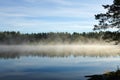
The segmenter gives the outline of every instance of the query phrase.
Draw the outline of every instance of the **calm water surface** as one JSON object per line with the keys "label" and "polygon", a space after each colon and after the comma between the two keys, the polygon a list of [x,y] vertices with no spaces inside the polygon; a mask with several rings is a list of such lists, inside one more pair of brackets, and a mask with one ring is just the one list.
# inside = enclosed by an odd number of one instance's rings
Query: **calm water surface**
{"label": "calm water surface", "polygon": [[120,58],[119,56],[115,57],[91,57],[85,56],[87,57],[79,56],[75,57],[71,55],[70,56],[64,57],[59,57],[55,56],[53,57],[45,56],[22,56],[18,58],[13,56],[15,58],[5,58],[5,56],[0,58],[0,80],[86,80],[85,75],[99,74],[110,71],[115,71],[118,64],[119,66],[120,64]]}

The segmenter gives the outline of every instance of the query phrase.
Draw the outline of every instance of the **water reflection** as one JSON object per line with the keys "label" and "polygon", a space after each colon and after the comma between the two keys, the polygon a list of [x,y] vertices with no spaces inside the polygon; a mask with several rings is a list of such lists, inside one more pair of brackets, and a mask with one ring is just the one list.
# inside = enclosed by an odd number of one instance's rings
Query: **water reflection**
{"label": "water reflection", "polygon": [[[49,53],[26,53],[28,54],[24,53],[16,53],[18,52],[14,53],[9,52],[7,53],[0,53],[0,58],[8,59],[11,58],[13,59],[18,58],[25,56],[27,57],[28,56],[33,56],[46,57],[67,57],[71,56],[71,55],[75,57],[79,56],[88,57],[86,56],[93,57],[108,57],[113,56],[111,55],[107,54],[109,55],[105,54],[104,55],[98,54],[93,55],[83,54],[72,54],[74,55],[70,54],[61,54],[51,53],[53,54]],[[120,56],[118,55],[112,55],[115,56]]]}
{"label": "water reflection", "polygon": [[96,74],[100,74],[106,71],[110,71],[115,70],[116,65],[119,65],[120,57],[113,57],[105,58],[101,57],[103,58],[97,57],[81,57],[83,56],[76,57],[72,56],[66,57],[36,57],[38,56],[34,57],[30,56],[28,57],[22,57],[18,59],[0,59],[0,80],[34,80],[86,80],[85,75]]}
{"label": "water reflection", "polygon": [[[100,52],[103,50],[101,49],[106,50],[103,47],[98,49],[97,50],[98,51],[96,54],[96,49],[95,51],[93,48],[95,47],[93,47],[90,49],[83,47],[82,48],[78,46],[73,49],[74,46],[70,47],[66,46],[60,46],[59,48],[54,46],[41,46],[43,47],[37,46],[23,46],[0,46],[0,80],[42,80],[86,80],[85,75],[100,74],[101,74],[107,71],[114,71],[116,66],[119,65],[120,59],[119,53],[119,49],[115,47],[113,50],[106,51]],[[111,48],[111,47],[107,47],[107,49],[112,49]],[[104,52],[106,53],[103,53]]]}

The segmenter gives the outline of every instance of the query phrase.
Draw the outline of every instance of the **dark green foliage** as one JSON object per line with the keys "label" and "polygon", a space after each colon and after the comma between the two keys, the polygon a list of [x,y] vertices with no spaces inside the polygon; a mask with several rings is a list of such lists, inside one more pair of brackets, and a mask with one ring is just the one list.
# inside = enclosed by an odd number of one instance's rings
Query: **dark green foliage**
{"label": "dark green foliage", "polygon": [[74,43],[78,43],[80,42],[85,43],[90,41],[91,40],[95,41],[94,40],[100,41],[98,40],[105,40],[109,42],[112,41],[120,41],[120,33],[118,32],[108,32],[110,31],[104,32],[92,32],[84,33],[86,32],[81,33],[77,33],[75,32],[71,34],[66,32],[66,33],[63,32],[59,33],[55,33],[51,32],[47,33],[34,33],[30,34],[26,33],[27,34],[22,34],[19,32],[11,32],[5,31],[7,32],[0,32],[0,44],[30,44],[37,43],[35,44],[39,43],[46,44],[61,43],[67,43],[69,44]]}
{"label": "dark green foliage", "polygon": [[95,15],[95,19],[99,21],[99,24],[94,26],[94,30],[97,30],[111,28],[115,28],[120,29],[120,0],[114,0],[113,3],[114,4],[108,5],[103,5],[104,9],[108,10],[107,11],[106,13],[102,13]]}
{"label": "dark green foliage", "polygon": [[108,31],[104,33],[103,39],[109,41],[107,42],[115,41],[115,45],[117,45],[120,41],[120,32],[112,32]]}
{"label": "dark green foliage", "polygon": [[66,32],[64,33],[65,32],[61,33],[63,32],[59,33],[52,33],[54,32],[46,33],[38,33],[26,34],[22,34],[19,32],[11,32],[5,31],[7,32],[0,32],[0,44],[22,44],[35,43],[39,42],[47,44],[48,43],[72,43],[76,42],[89,40],[90,38],[95,39],[99,39],[102,34],[98,32],[93,33],[95,32],[84,33],[86,32],[82,33],[77,33],[75,32],[72,34]]}

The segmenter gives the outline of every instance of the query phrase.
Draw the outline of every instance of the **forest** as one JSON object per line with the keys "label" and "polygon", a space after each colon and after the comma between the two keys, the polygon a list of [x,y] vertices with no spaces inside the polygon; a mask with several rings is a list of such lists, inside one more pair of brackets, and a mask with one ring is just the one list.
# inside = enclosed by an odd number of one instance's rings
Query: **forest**
{"label": "forest", "polygon": [[114,42],[115,45],[119,44],[120,40],[120,32],[112,32],[108,31],[102,32],[104,31],[94,32],[85,32],[81,33],[73,32],[75,33],[62,32],[58,32],[54,33],[56,32],[40,33],[22,33],[13,31],[9,32],[10,31],[3,31],[5,32],[0,32],[0,44],[8,44],[6,45],[11,44],[39,44],[37,43],[44,44],[62,44],[60,43],[65,44],[72,44],[85,43],[83,44],[88,43],[98,43],[102,41],[104,41],[108,43],[113,42]]}

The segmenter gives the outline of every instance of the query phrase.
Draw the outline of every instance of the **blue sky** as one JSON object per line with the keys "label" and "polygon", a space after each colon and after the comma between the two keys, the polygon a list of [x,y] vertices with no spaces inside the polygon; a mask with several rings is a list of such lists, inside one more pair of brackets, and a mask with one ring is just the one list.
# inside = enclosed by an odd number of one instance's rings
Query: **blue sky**
{"label": "blue sky", "polygon": [[28,33],[47,32],[71,32],[69,33],[76,32],[87,32],[92,31],[93,25],[98,23],[97,22],[94,18],[94,15],[98,13],[105,12],[105,11],[101,5],[104,4],[112,4],[113,0],[0,0],[0,31],[19,31],[24,33]]}

